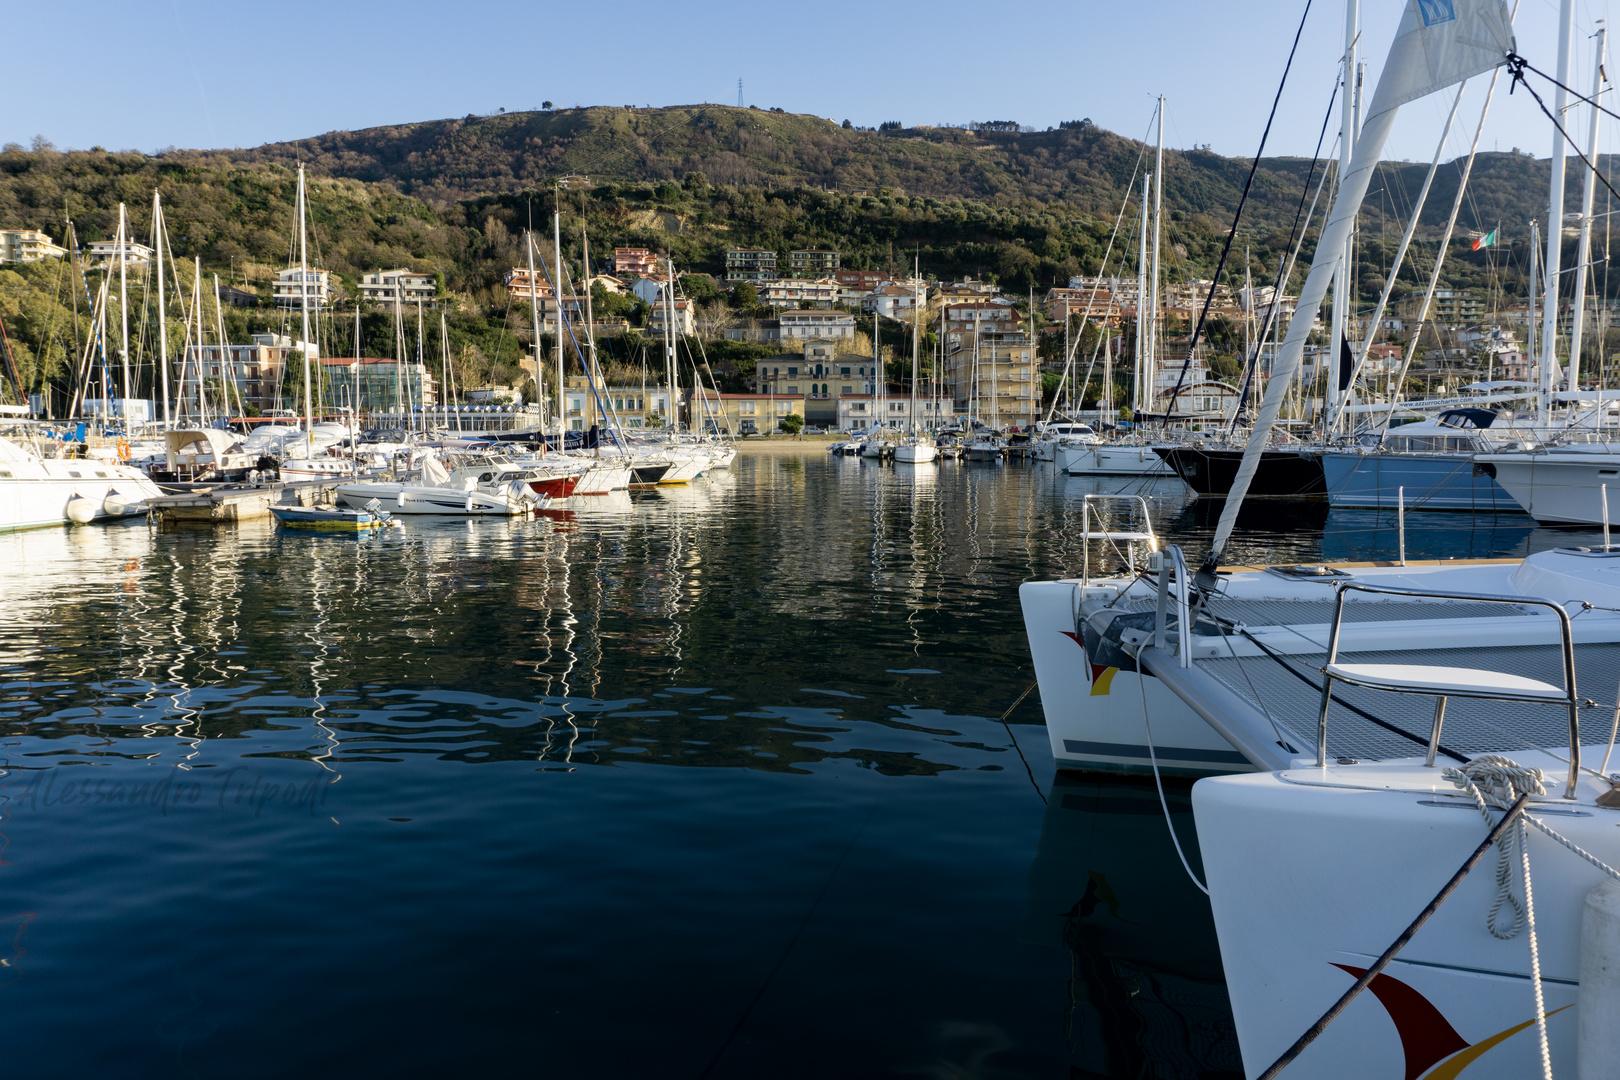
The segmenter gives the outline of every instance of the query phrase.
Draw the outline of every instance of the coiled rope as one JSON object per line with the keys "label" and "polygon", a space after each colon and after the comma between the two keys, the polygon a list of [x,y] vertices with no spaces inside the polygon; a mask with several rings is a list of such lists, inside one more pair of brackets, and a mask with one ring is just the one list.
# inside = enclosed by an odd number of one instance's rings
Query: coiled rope
{"label": "coiled rope", "polygon": [[[1443,769],[1443,777],[1472,796],[1488,827],[1495,825],[1490,812],[1491,808],[1506,809],[1522,794],[1545,795],[1542,770],[1521,765],[1501,755],[1481,755],[1460,767]],[[1504,836],[1498,846],[1498,858],[1495,875],[1497,894],[1487,916],[1487,928],[1498,940],[1512,940],[1524,929],[1526,915],[1524,906],[1513,892],[1512,881],[1518,849],[1522,842],[1522,829]],[[1504,928],[1499,921],[1504,906],[1512,911],[1513,921]]]}

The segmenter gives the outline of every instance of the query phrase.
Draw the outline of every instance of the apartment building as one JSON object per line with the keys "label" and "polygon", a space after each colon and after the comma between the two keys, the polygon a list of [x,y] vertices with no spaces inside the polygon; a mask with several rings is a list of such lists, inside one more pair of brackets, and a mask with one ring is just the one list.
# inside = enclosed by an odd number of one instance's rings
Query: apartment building
{"label": "apartment building", "polygon": [[330,274],[323,270],[302,270],[291,268],[279,272],[274,283],[274,298],[277,305],[284,308],[300,308],[303,303],[303,295],[307,291],[310,309],[325,307],[330,297]]}
{"label": "apartment building", "polygon": [[805,416],[805,402],[803,396],[790,394],[720,394],[705,392],[693,398],[691,424],[694,429],[707,432],[739,431],[745,421],[751,421],[759,433],[775,432],[781,419],[789,415]]}
{"label": "apartment building", "polygon": [[830,276],[839,284],[839,302],[852,303],[859,302],[869,293],[892,280],[892,276],[879,271],[842,269],[841,267]]}
{"label": "apartment building", "polygon": [[827,277],[840,268],[840,253],[836,251],[810,249],[790,251],[789,256],[789,270],[793,277],[818,279]]}
{"label": "apartment building", "polygon": [[405,304],[418,303],[431,303],[437,294],[433,275],[403,269],[379,270],[362,276],[360,287],[361,296],[366,300],[377,303],[392,304],[397,301]]}
{"label": "apartment building", "polygon": [[810,280],[800,279],[781,279],[762,285],[759,290],[761,303],[770,307],[799,309],[830,308],[838,302],[840,289],[836,281],[828,278]]}
{"label": "apartment building", "polygon": [[1038,365],[1034,346],[1028,335],[1020,331],[1003,332],[983,330],[977,334],[963,334],[962,340],[950,345],[946,360],[946,368],[956,411],[969,415],[992,427],[1027,426],[1039,419],[1041,402]]}
{"label": "apartment building", "polygon": [[[565,377],[564,406],[567,425],[570,430],[585,431],[593,427],[610,428],[615,421],[626,429],[635,430],[662,427],[669,410],[669,393],[667,388],[639,386],[607,386],[593,390],[588,379],[581,374]],[[677,391],[676,407],[684,407],[685,391]]]}
{"label": "apartment building", "polygon": [[[950,303],[943,306],[945,333],[959,339],[964,334],[970,335],[975,332],[1004,333],[1017,330],[1019,322],[1019,313],[1010,303],[1004,300],[990,301],[973,301]],[[960,343],[958,339],[951,342]]]}
{"label": "apartment building", "polygon": [[827,310],[793,310],[781,312],[778,321],[780,339],[786,341],[803,341],[811,339],[833,340],[852,339],[855,333],[855,317],[849,313]]}
{"label": "apartment building", "polygon": [[68,254],[66,249],[54,243],[50,237],[42,231],[29,229],[0,230],[0,263],[22,263],[40,261],[47,258],[60,258]]}
{"label": "apartment building", "polygon": [[727,282],[750,281],[768,281],[778,278],[777,267],[778,257],[775,251],[760,249],[731,249],[726,252],[726,278]]}
{"label": "apartment building", "polygon": [[[120,246],[117,240],[99,240],[90,242],[84,246],[83,256],[89,268],[104,268],[110,265],[116,266],[120,259]],[[122,246],[123,257],[129,266],[144,266],[150,262],[153,257],[153,249],[149,246],[126,240]]]}
{"label": "apartment building", "polygon": [[849,395],[839,399],[835,426],[841,430],[868,429],[875,426],[896,429],[909,429],[913,427],[926,431],[948,426],[955,416],[954,403],[949,395],[920,393],[916,400],[916,412],[912,413],[912,399],[908,391],[893,389],[880,401],[874,394]]}
{"label": "apartment building", "polygon": [[654,304],[649,309],[645,334],[652,337],[663,337],[671,324],[677,336],[692,336],[696,331],[692,301],[682,299],[671,301],[664,301]]}
{"label": "apartment building", "polygon": [[624,248],[614,248],[613,260],[614,274],[623,275],[641,276],[657,272],[660,268],[660,261],[657,255],[647,248]]}
{"label": "apartment building", "polygon": [[[289,337],[276,334],[253,335],[250,344],[226,346],[191,346],[185,350],[176,390],[183,400],[196,403],[200,384],[207,389],[209,410],[223,409],[235,415],[255,410],[264,415],[284,405],[287,358],[296,345]],[[302,385],[301,371],[293,380],[293,385]]]}
{"label": "apartment building", "polygon": [[862,299],[862,310],[868,314],[875,313],[887,318],[905,321],[910,319],[919,311],[926,309],[926,291],[917,282],[894,282],[880,286]]}

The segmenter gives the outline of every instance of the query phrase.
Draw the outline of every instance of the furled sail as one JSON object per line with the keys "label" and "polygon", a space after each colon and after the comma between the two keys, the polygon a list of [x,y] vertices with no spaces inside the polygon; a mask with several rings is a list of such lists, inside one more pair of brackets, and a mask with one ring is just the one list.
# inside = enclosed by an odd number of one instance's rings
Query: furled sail
{"label": "furled sail", "polygon": [[1349,167],[1316,248],[1316,253],[1286,337],[1274,365],[1260,410],[1218,524],[1205,570],[1212,569],[1225,546],[1288,389],[1299,368],[1303,350],[1363,200],[1399,107],[1499,66],[1516,49],[1506,0],[1408,0],[1360,135],[1355,143]]}

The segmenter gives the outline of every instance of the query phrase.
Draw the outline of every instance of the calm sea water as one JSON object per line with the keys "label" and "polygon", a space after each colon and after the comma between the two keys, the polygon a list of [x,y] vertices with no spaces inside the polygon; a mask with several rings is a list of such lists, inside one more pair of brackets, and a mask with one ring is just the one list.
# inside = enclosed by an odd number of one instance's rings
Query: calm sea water
{"label": "calm sea water", "polygon": [[[413,521],[381,538],[285,533],[268,523],[152,533],[142,523],[0,536],[0,1016],[0,1067],[50,1076],[537,1075],[564,1077],[1190,1077],[1240,1074],[1209,909],[1177,865],[1151,786],[1054,775],[1036,694],[999,722],[1032,679],[1015,593],[1020,582],[1079,569],[1078,502],[1086,491],[1143,490],[1161,533],[1199,553],[1219,511],[1170,483],[1065,479],[1044,465],[894,467],[767,446],[695,485],[602,500],[533,521]],[[1253,503],[1230,561],[1389,558],[1396,545],[1393,515],[1341,514],[1308,504]],[[1572,541],[1515,516],[1412,515],[1409,556],[1504,555]],[[1171,790],[1172,816],[1185,841],[1194,833],[1185,788]]]}

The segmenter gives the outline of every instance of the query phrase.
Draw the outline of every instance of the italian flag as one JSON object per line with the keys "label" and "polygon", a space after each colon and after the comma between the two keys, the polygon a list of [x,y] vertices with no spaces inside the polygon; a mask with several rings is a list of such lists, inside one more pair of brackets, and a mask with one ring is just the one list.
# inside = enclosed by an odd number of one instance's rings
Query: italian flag
{"label": "italian flag", "polygon": [[1472,250],[1477,251],[1495,244],[1497,240],[1497,230],[1493,229],[1490,233],[1475,239],[1472,244]]}

